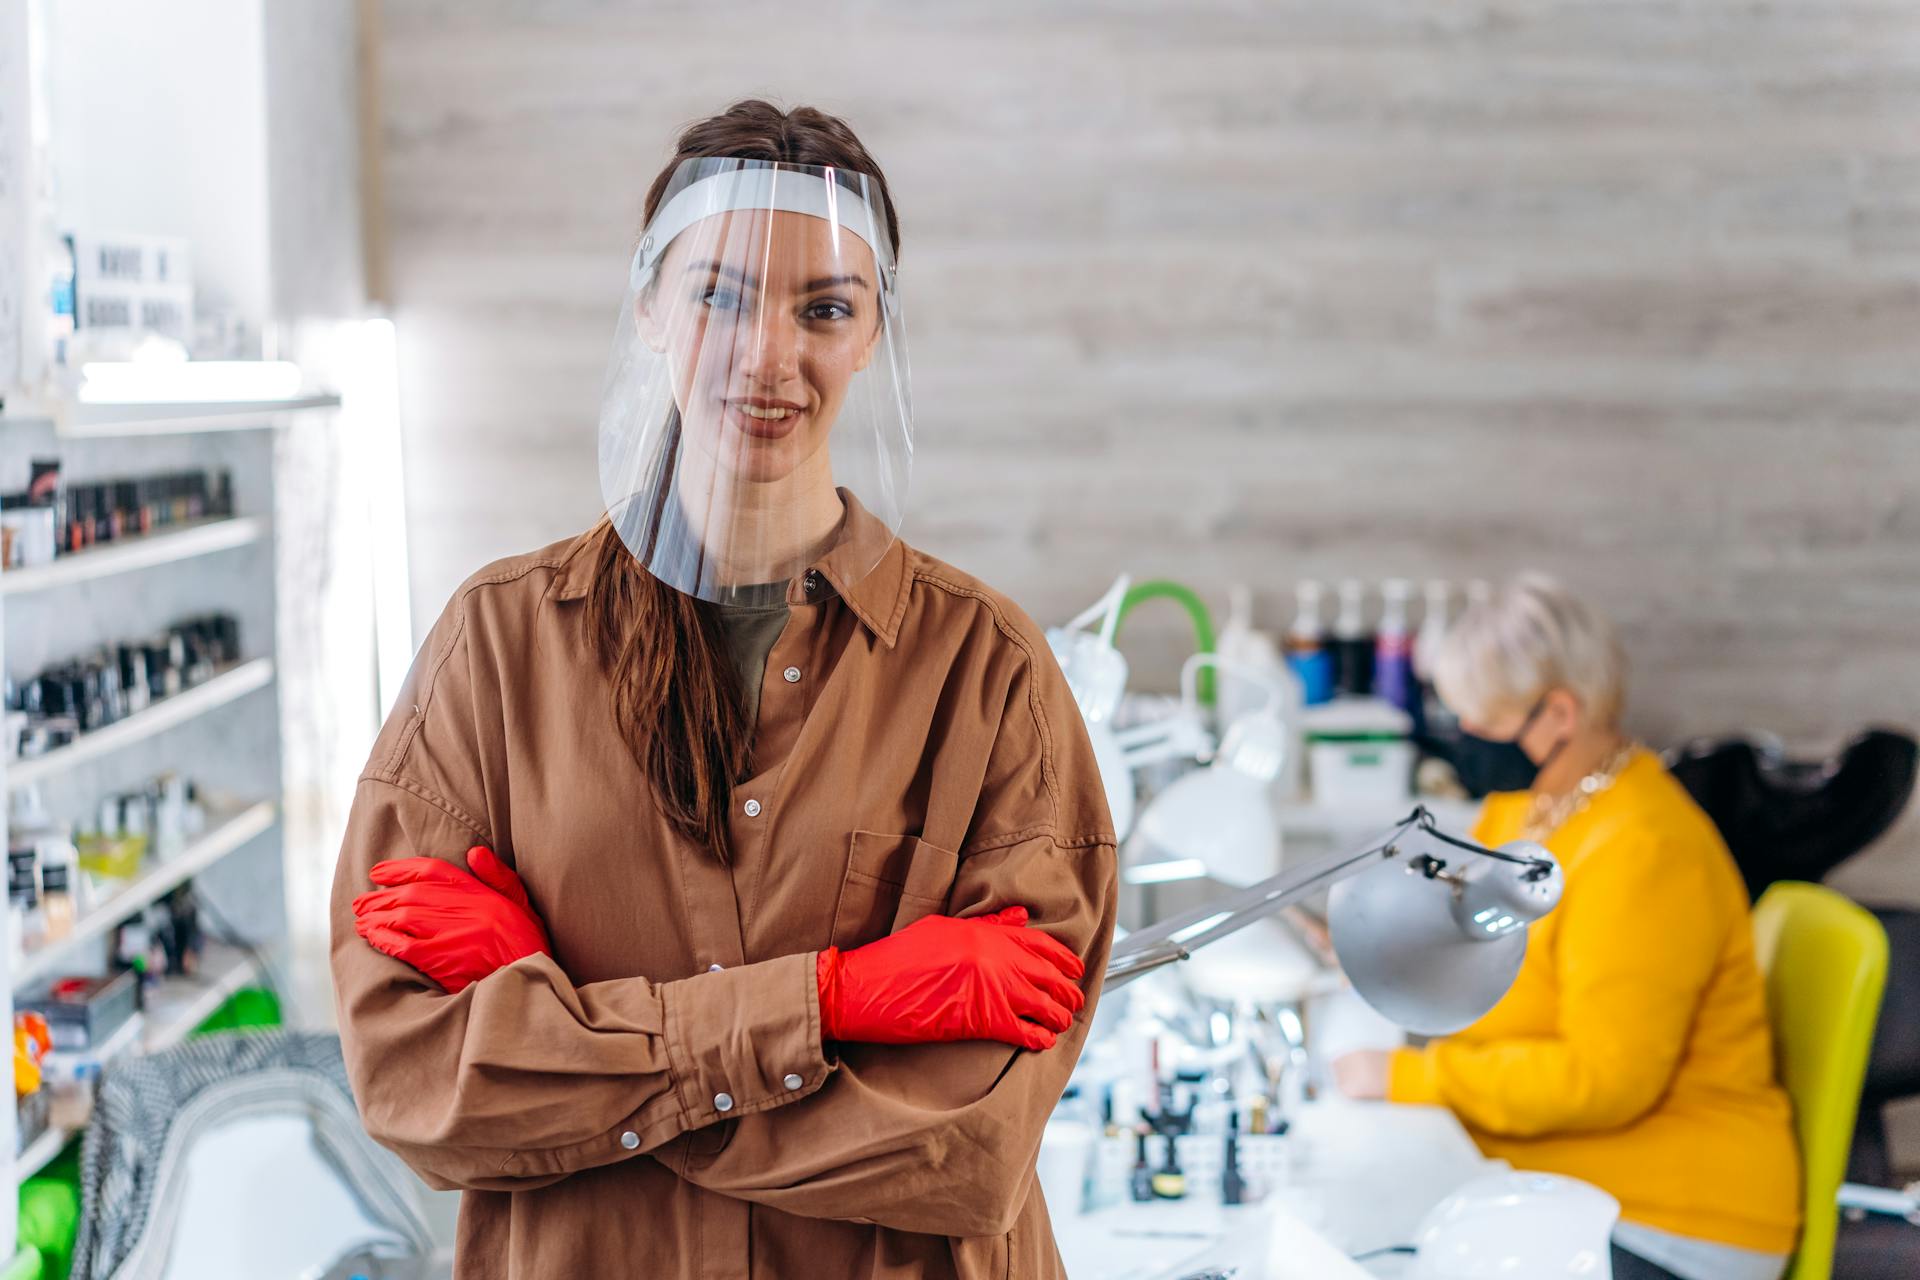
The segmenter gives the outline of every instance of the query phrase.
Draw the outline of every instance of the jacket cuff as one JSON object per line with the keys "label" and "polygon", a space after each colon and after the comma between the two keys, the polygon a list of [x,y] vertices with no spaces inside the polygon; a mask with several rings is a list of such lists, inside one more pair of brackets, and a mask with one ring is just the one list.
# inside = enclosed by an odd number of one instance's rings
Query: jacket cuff
{"label": "jacket cuff", "polygon": [[1388,1100],[1397,1103],[1421,1105],[1442,1105],[1435,1061],[1430,1050],[1400,1048],[1392,1051],[1389,1065]]}
{"label": "jacket cuff", "polygon": [[829,1069],[822,1046],[815,952],[808,952],[662,984],[667,1058],[688,1130],[772,1109],[811,1094],[823,1084]]}

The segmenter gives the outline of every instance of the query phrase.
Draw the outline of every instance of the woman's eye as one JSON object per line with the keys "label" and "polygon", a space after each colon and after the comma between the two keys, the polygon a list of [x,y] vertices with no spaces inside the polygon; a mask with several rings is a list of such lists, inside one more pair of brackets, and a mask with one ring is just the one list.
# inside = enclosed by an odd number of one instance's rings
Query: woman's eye
{"label": "woman's eye", "polygon": [[740,311],[745,303],[742,294],[737,290],[726,287],[716,287],[706,291],[702,297],[702,303],[711,309],[725,311]]}
{"label": "woman's eye", "polygon": [[844,303],[836,300],[824,300],[810,304],[805,313],[807,318],[815,320],[840,320],[850,318],[853,314],[851,307]]}

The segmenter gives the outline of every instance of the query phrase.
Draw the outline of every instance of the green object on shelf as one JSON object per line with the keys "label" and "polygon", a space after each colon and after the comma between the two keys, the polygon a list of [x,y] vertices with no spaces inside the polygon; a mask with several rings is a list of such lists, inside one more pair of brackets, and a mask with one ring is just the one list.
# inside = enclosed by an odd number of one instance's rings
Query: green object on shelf
{"label": "green object on shelf", "polygon": [[47,1274],[43,1266],[43,1261],[39,1251],[31,1247],[23,1247],[0,1271],[0,1280],[46,1280]]}
{"label": "green object on shelf", "polygon": [[38,1260],[34,1274],[49,1280],[67,1280],[80,1222],[80,1191],[76,1157],[68,1158],[26,1180],[20,1188],[18,1238],[20,1243],[33,1249]]}
{"label": "green object on shelf", "polygon": [[[36,1258],[35,1269],[30,1274],[48,1280],[68,1280],[80,1219],[79,1139],[73,1140],[40,1171],[23,1182],[20,1187],[18,1239],[21,1246],[30,1246]],[[0,1271],[0,1280],[4,1280],[13,1273]]]}
{"label": "green object on shelf", "polygon": [[[1116,643],[1120,625],[1135,606],[1148,600],[1159,598],[1171,599],[1182,606],[1188,614],[1193,627],[1196,653],[1211,653],[1215,651],[1215,632],[1209,611],[1196,593],[1180,583],[1162,579],[1143,582],[1130,588],[1121,601],[1115,623]],[[1198,671],[1195,684],[1196,696],[1201,704],[1211,706],[1215,703],[1215,670],[1209,667]]]}
{"label": "green object on shelf", "polygon": [[282,1012],[278,998],[274,993],[263,988],[244,988],[237,991],[212,1014],[196,1028],[194,1034],[199,1035],[228,1030],[278,1026],[282,1024]]}

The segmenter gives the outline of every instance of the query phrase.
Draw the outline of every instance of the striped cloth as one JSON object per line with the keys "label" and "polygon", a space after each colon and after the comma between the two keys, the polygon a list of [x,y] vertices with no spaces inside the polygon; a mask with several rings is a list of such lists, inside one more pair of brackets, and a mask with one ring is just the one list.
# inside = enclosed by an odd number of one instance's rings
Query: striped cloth
{"label": "striped cloth", "polygon": [[370,1216],[390,1230],[395,1246],[423,1253],[431,1250],[431,1238],[414,1198],[415,1181],[398,1161],[367,1138],[353,1103],[337,1036],[280,1030],[217,1033],[193,1039],[162,1053],[116,1060],[105,1072],[81,1152],[81,1223],[71,1273],[72,1280],[144,1280],[165,1274],[170,1232],[186,1190],[178,1173],[197,1135],[246,1115],[298,1114],[312,1123],[315,1139]]}

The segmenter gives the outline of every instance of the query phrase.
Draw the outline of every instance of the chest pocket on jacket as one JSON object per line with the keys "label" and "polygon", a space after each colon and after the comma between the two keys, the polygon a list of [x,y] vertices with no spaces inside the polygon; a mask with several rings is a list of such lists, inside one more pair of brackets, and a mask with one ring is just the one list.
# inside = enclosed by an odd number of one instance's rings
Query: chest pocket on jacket
{"label": "chest pocket on jacket", "polygon": [[831,944],[844,949],[860,946],[896,932],[919,919],[942,911],[957,874],[958,855],[913,836],[854,832],[851,838],[847,866],[832,924]]}

